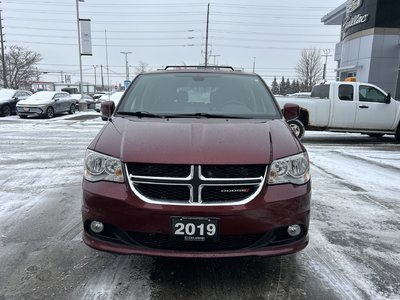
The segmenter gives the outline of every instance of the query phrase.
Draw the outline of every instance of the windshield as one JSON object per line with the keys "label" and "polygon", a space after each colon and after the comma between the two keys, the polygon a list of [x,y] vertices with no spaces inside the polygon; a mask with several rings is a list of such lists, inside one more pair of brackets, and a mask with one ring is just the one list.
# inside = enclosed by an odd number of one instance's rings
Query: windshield
{"label": "windshield", "polygon": [[15,92],[14,90],[3,89],[1,90],[0,91],[0,98],[11,98],[13,97]]}
{"label": "windshield", "polygon": [[170,73],[156,74],[141,74],[135,81],[133,86],[127,93],[118,109],[117,113],[147,112],[146,113],[168,116],[178,116],[190,117],[190,115],[212,117],[214,115],[219,116],[268,119],[280,118],[280,113],[269,91],[259,77],[254,75],[238,74],[206,73]]}

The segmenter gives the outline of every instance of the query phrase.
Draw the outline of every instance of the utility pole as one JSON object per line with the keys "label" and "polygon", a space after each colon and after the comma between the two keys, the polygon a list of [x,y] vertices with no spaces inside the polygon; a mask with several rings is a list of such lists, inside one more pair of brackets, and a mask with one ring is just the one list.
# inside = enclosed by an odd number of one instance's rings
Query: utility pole
{"label": "utility pole", "polygon": [[255,73],[256,57],[254,57],[253,60],[253,73]]}
{"label": "utility pole", "polygon": [[102,87],[102,91],[104,91],[104,82],[103,69],[103,65],[101,64],[100,68],[101,66],[101,79]]}
{"label": "utility pole", "polygon": [[206,37],[205,54],[205,67],[207,67],[208,61],[208,42],[209,20],[209,12],[210,4],[208,3],[207,15],[206,32]]}
{"label": "utility pole", "polygon": [[[2,18],[1,14],[2,10],[0,8],[0,33],[1,51],[1,56],[2,68],[3,80],[3,84],[4,88],[8,88],[7,79],[6,75],[7,76],[5,59],[4,46],[3,33]],[[0,2],[1,4],[1,0]]]}
{"label": "utility pole", "polygon": [[120,52],[121,54],[125,55],[126,71],[126,79],[128,82],[129,78],[129,67],[128,62],[127,55],[133,53],[131,52],[122,52],[124,51]]}
{"label": "utility pole", "polygon": [[324,49],[323,52],[324,54],[321,56],[325,56],[325,61],[323,69],[323,77],[324,81],[326,79],[326,75],[327,61],[328,56],[332,56],[333,55],[329,55],[330,51],[329,49]]}
{"label": "utility pole", "polygon": [[96,90],[97,82],[96,69],[98,66],[99,65],[93,65],[94,71],[94,78],[95,92]]}

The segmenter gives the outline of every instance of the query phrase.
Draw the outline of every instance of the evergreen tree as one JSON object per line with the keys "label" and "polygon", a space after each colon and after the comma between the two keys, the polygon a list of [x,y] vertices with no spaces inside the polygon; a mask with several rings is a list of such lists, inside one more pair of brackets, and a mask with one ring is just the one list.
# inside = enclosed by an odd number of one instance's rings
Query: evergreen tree
{"label": "evergreen tree", "polygon": [[279,86],[276,79],[276,76],[275,76],[271,86],[271,90],[274,95],[279,94]]}
{"label": "evergreen tree", "polygon": [[291,92],[294,93],[298,93],[299,91],[297,89],[296,82],[293,78],[293,80],[291,84]]}
{"label": "evergreen tree", "polygon": [[285,90],[286,94],[292,94],[293,92],[291,88],[291,86],[289,78],[287,78],[285,86]]}
{"label": "evergreen tree", "polygon": [[291,84],[292,93],[299,93],[300,91],[300,84],[298,80],[293,80]]}
{"label": "evergreen tree", "polygon": [[284,95],[286,95],[286,85],[285,80],[283,75],[282,78],[282,79],[279,85],[279,94]]}

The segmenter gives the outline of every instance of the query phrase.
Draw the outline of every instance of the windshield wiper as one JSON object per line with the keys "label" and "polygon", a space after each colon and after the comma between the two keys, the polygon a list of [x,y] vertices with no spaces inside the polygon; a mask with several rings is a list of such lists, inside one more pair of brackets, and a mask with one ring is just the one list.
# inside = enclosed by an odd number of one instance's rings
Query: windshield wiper
{"label": "windshield wiper", "polygon": [[167,117],[165,115],[161,115],[155,114],[149,112],[143,111],[137,111],[131,112],[123,111],[121,112],[117,112],[117,114],[133,116],[136,116],[140,118],[142,117],[155,118],[163,118]]}
{"label": "windshield wiper", "polygon": [[214,118],[233,119],[247,119],[250,117],[239,116],[235,115],[217,114],[213,114],[202,112],[197,112],[199,113],[181,114],[177,114],[167,115],[168,118],[186,118],[197,117]]}

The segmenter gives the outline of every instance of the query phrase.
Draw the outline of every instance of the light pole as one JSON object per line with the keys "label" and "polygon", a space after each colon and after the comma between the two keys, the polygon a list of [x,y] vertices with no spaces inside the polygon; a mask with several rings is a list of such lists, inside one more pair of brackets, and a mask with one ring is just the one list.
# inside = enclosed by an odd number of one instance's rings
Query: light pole
{"label": "light pole", "polygon": [[209,54],[210,57],[213,57],[213,64],[215,67],[216,63],[216,57],[220,57],[222,55],[215,55]]}
{"label": "light pole", "polygon": [[323,52],[324,54],[321,56],[325,56],[325,62],[323,68],[323,80],[325,80],[326,76],[327,60],[328,56],[332,56],[333,55],[329,55],[330,51],[329,49],[324,49]]}
{"label": "light pole", "polygon": [[253,57],[253,73],[255,73],[256,57]]}
{"label": "light pole", "polygon": [[79,58],[80,76],[79,89],[80,87],[81,98],[79,102],[79,107],[81,111],[81,101],[82,103],[82,110],[85,111],[87,110],[86,102],[83,101],[83,88],[82,84],[83,80],[82,69],[81,45],[80,34],[80,25],[79,10],[79,6],[78,2],[84,2],[84,0],[76,0],[76,6],[77,26],[78,44]]}
{"label": "light pole", "polygon": [[120,53],[125,55],[126,71],[126,79],[128,82],[129,78],[129,68],[128,61],[127,57],[129,53],[130,54],[133,52],[122,52],[124,51],[120,52]]}
{"label": "light pole", "polygon": [[98,65],[93,65],[94,71],[94,79],[95,91],[96,93],[97,85],[97,81],[96,68],[100,66]]}

